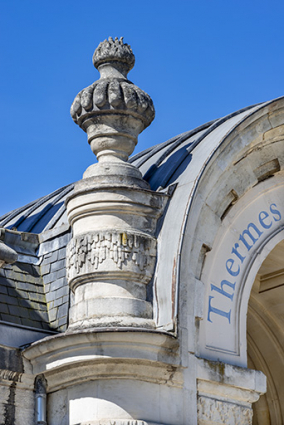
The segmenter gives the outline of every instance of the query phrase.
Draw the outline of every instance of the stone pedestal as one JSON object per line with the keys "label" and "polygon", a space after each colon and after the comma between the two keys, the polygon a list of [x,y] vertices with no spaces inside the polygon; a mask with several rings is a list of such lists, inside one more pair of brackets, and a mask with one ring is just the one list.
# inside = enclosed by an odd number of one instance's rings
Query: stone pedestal
{"label": "stone pedestal", "polygon": [[69,220],[73,228],[73,237],[68,246],[67,261],[68,280],[74,295],[73,305],[70,310],[70,326],[132,326],[153,327],[152,318],[152,306],[146,299],[146,286],[151,280],[154,270],[156,259],[156,239],[154,235],[157,219],[162,211],[165,200],[165,196],[135,186],[101,187],[96,187],[90,178],[78,183],[67,205]]}

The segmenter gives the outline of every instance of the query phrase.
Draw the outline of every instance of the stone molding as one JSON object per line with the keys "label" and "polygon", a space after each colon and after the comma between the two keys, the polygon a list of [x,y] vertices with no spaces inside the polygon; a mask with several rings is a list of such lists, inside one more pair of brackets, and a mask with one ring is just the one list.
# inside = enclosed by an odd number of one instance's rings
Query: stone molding
{"label": "stone molding", "polygon": [[11,370],[0,369],[0,380],[5,380],[17,382],[21,382],[21,379],[22,373],[18,372],[10,371]]}
{"label": "stone molding", "polygon": [[124,380],[133,380],[182,389],[183,387],[183,377],[181,368],[170,364],[157,361],[153,362],[146,360],[136,359],[102,358],[87,359],[80,361],[75,359],[67,364],[60,367],[54,367],[45,372],[45,376],[48,382],[48,392],[58,391],[64,388],[75,386],[91,381],[102,381],[107,380],[111,381]]}
{"label": "stone molding", "polygon": [[0,369],[0,386],[10,386],[12,382],[17,384],[17,388],[24,389],[33,390],[34,386],[34,376],[30,374],[17,372],[9,370],[4,369]]}
{"label": "stone molding", "polygon": [[119,279],[122,272],[129,272],[131,278],[139,282],[148,283],[153,273],[156,259],[156,239],[150,236],[143,234],[128,232],[122,232],[103,230],[102,231],[89,233],[80,235],[71,239],[67,248],[67,277],[72,289],[77,286],[84,275],[92,275],[93,280],[101,280],[103,272],[109,277],[115,278],[116,271],[119,273],[117,277]]}
{"label": "stone molding", "polygon": [[135,330],[129,328],[125,330],[106,330],[100,329],[69,332],[50,337],[34,343],[23,351],[23,355],[31,364],[35,374],[44,373],[48,383],[48,392],[54,391],[74,385],[78,385],[91,380],[131,379],[178,388],[183,388],[183,376],[178,354],[180,349],[177,340],[167,333],[148,330]]}

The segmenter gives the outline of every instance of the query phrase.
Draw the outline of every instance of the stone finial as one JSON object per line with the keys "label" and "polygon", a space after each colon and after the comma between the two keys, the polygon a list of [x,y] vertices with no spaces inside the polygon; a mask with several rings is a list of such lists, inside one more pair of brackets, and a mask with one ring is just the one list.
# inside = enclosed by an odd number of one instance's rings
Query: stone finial
{"label": "stone finial", "polygon": [[153,121],[155,114],[153,103],[151,97],[127,79],[127,73],[134,67],[135,58],[130,46],[117,38],[114,41],[111,37],[98,45],[93,56],[93,63],[100,73],[100,79],[81,91],[76,97],[71,107],[71,115],[73,119],[87,134],[89,143],[98,160],[111,161],[115,159],[126,161],[136,146],[138,135]]}
{"label": "stone finial", "polygon": [[95,51],[93,57],[93,64],[98,70],[100,65],[105,64],[111,62],[120,62],[121,66],[123,63],[126,74],[133,68],[135,61],[135,57],[130,46],[130,45],[123,43],[123,36],[119,39],[116,37],[114,41],[110,36],[109,39],[101,42]]}

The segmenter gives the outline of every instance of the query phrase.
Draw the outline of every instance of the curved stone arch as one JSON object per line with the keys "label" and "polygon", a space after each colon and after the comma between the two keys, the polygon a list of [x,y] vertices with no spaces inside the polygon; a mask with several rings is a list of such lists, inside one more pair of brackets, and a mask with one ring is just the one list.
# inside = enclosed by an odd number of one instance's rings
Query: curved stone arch
{"label": "curved stone arch", "polygon": [[[206,264],[214,254],[213,246],[220,228],[225,229],[232,221],[238,207],[243,200],[246,194],[255,188],[261,192],[272,186],[270,181],[283,180],[282,170],[284,165],[283,151],[284,129],[284,103],[283,99],[278,99],[253,112],[228,131],[225,137],[217,142],[214,149],[204,162],[204,166],[196,177],[195,185],[188,199],[188,207],[184,220],[184,227],[181,231],[178,268],[180,298],[184,300],[184,294],[189,291],[186,308],[182,308],[184,304],[180,302],[180,323],[182,327],[186,320],[188,327],[195,327],[195,318],[204,318],[198,323],[202,329],[207,312],[202,310],[200,299],[206,288],[206,282],[204,282],[204,272]],[[213,360],[221,360],[242,366],[246,365],[246,356],[234,353],[233,357],[228,353],[223,356],[216,350],[205,353],[200,338],[202,332],[198,331],[197,354]],[[277,176],[268,180],[267,177]]]}

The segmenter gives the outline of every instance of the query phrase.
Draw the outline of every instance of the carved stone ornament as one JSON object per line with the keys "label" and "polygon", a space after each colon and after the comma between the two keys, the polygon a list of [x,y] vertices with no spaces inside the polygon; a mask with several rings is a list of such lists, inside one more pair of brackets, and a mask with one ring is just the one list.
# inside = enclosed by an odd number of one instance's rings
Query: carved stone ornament
{"label": "carved stone ornament", "polygon": [[100,79],[79,93],[75,99],[71,108],[71,114],[74,121],[87,133],[89,142],[98,159],[98,163],[92,164],[85,172],[82,180],[76,183],[72,193],[66,201],[68,220],[72,227],[73,237],[69,243],[67,251],[67,278],[72,292],[69,314],[69,328],[90,327],[135,327],[154,328],[154,324],[151,304],[146,287],[153,277],[156,260],[156,240],[155,236],[157,221],[161,215],[168,199],[167,195],[152,191],[149,184],[142,177],[140,170],[127,161],[137,142],[137,137],[154,119],[155,113],[152,98],[127,79],[127,75],[134,65],[135,59],[130,46],[124,43],[122,38],[109,39],[100,43],[93,56],[93,63],[100,73]]}
{"label": "carved stone ornament", "polygon": [[244,406],[228,402],[200,396],[198,398],[198,425],[211,425],[215,424],[222,425],[220,424],[233,425],[252,425],[252,420],[253,412],[251,408]]}
{"label": "carved stone ornament", "polygon": [[73,119],[88,135],[88,142],[99,160],[103,156],[113,156],[126,160],[133,151],[137,142],[137,136],[153,121],[155,114],[153,103],[151,97],[127,79],[127,75],[134,65],[135,58],[130,46],[123,43],[123,38],[115,39],[110,38],[102,42],[95,51],[93,58],[94,66],[100,71],[100,79],[81,91],[76,97],[71,107],[71,115]]}
{"label": "carved stone ornament", "polygon": [[156,255],[156,239],[150,236],[143,234],[135,234],[127,232],[107,231],[100,231],[81,235],[75,238],[72,238],[68,245],[67,252],[67,277],[72,289],[80,280],[84,279],[84,275],[90,276],[93,272],[92,280],[102,280],[102,272],[108,277],[119,278],[121,271],[125,272],[129,271],[130,279],[147,284],[151,278],[154,270]]}

